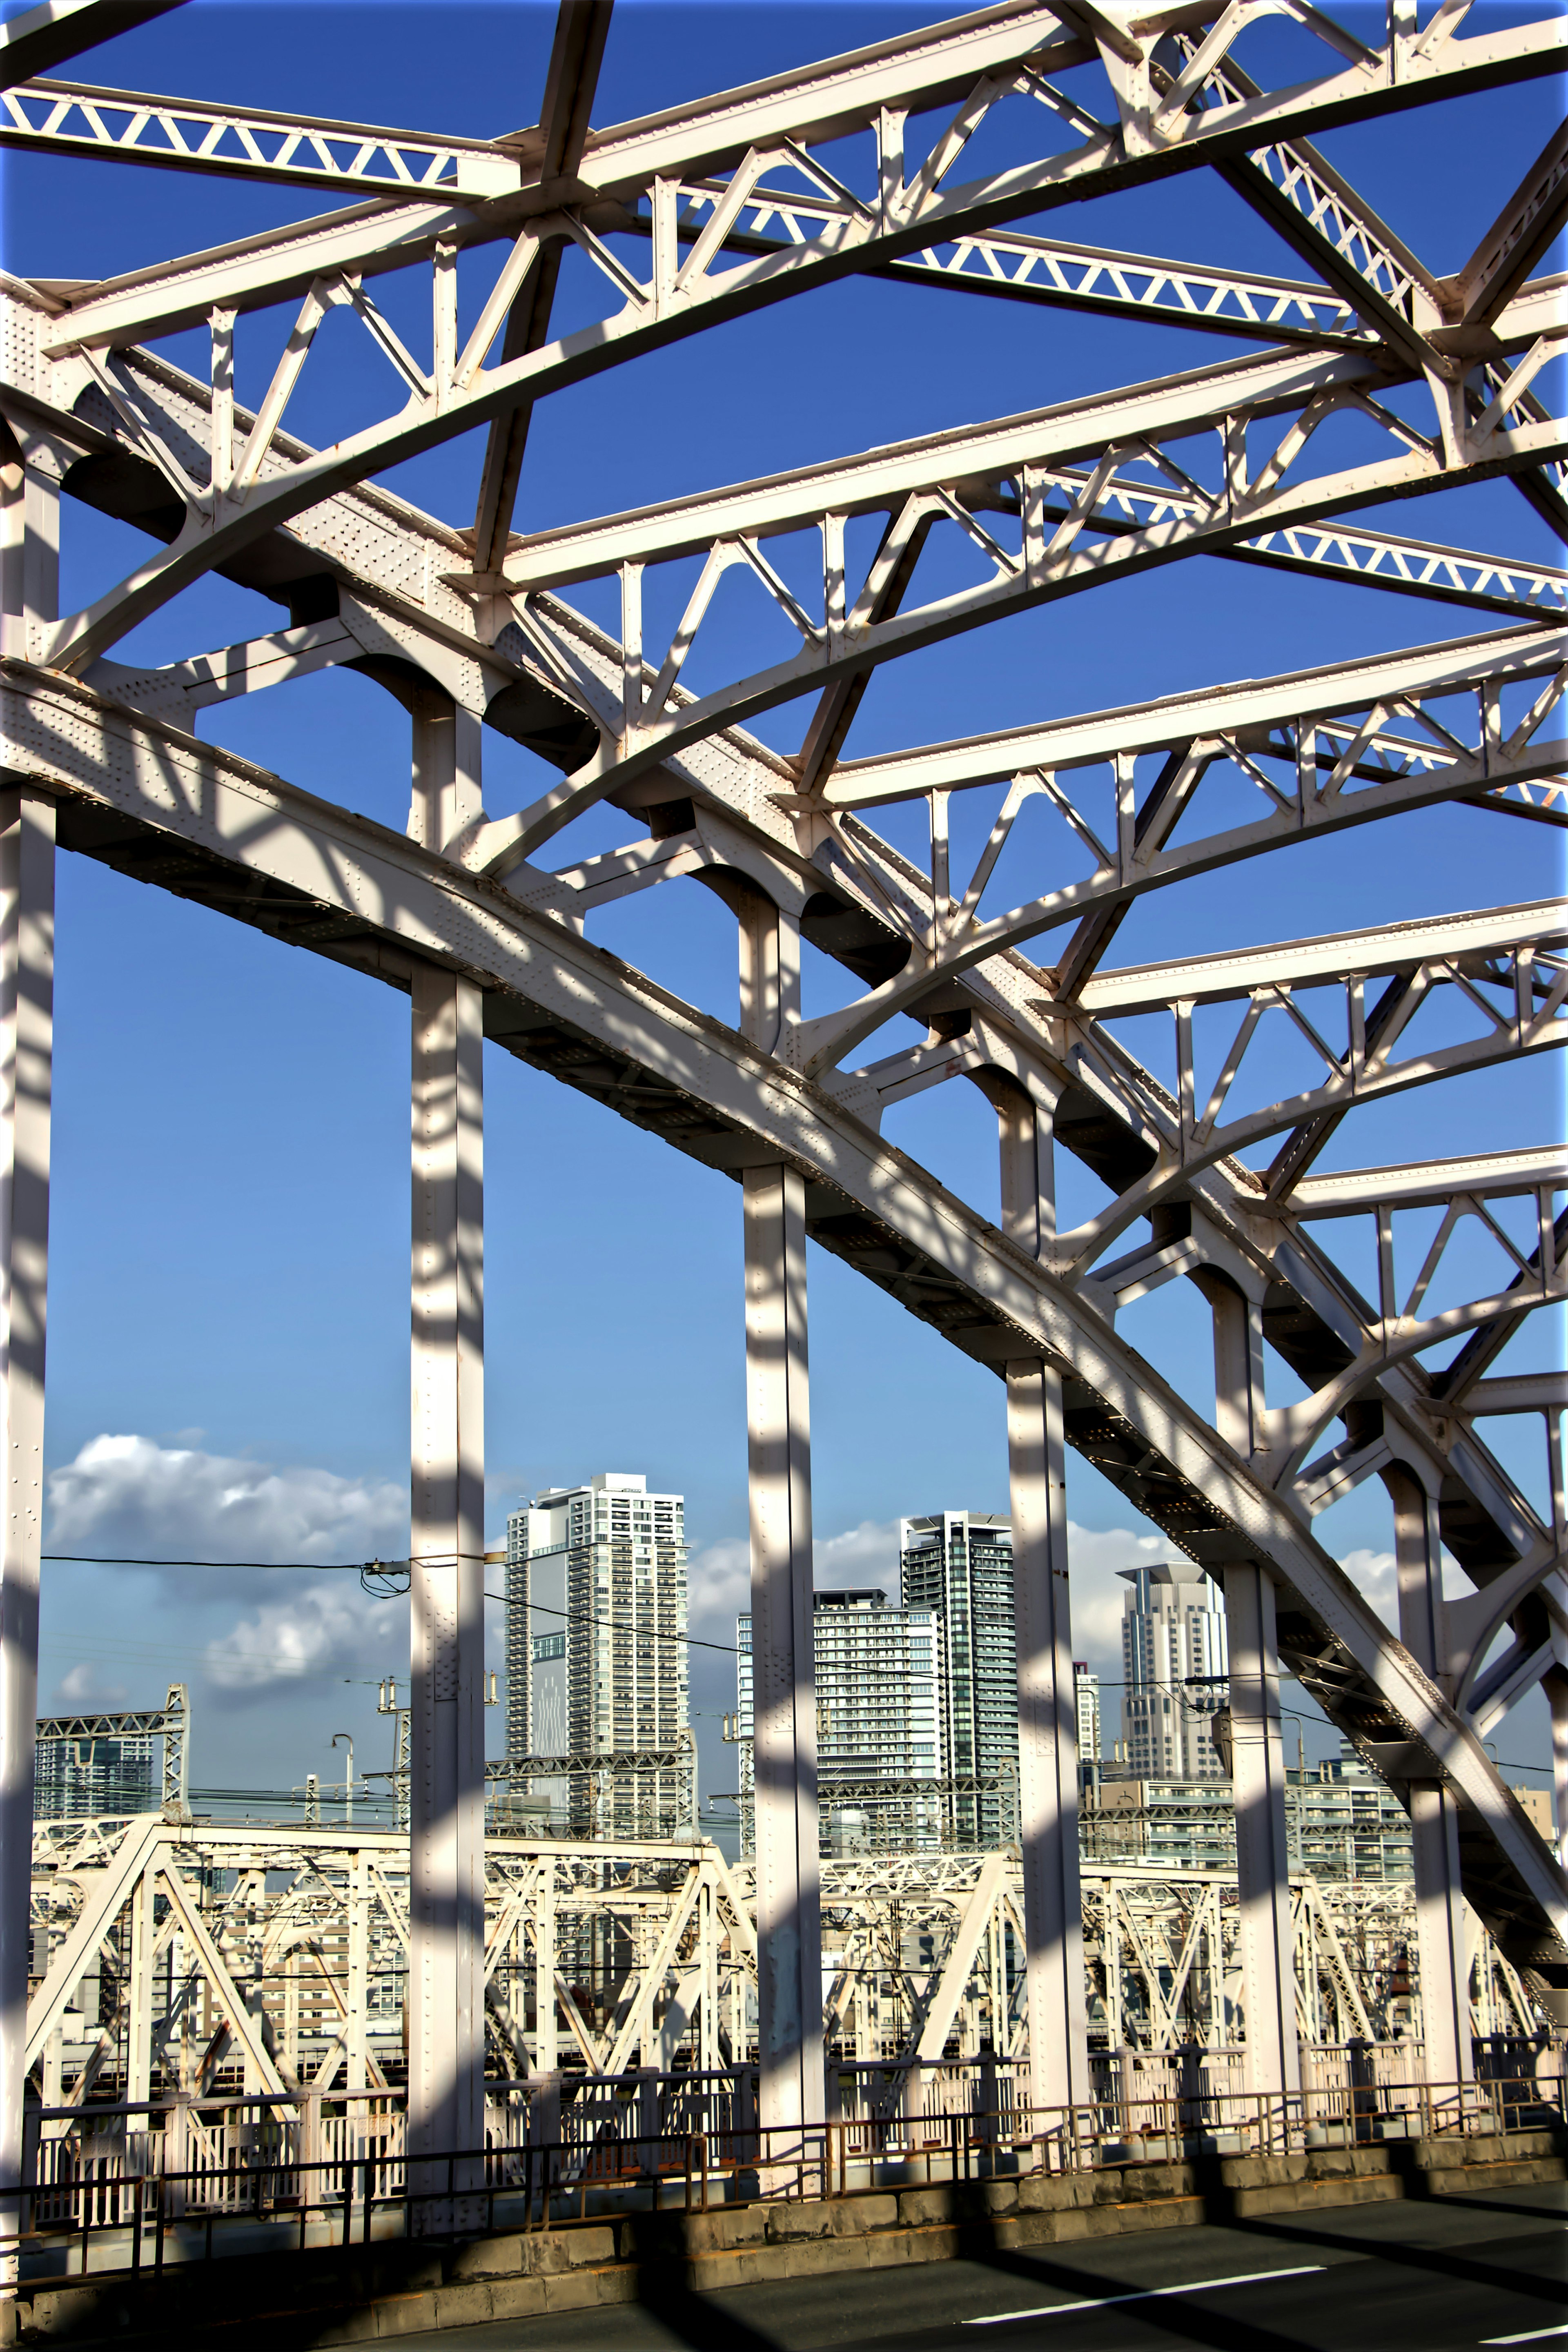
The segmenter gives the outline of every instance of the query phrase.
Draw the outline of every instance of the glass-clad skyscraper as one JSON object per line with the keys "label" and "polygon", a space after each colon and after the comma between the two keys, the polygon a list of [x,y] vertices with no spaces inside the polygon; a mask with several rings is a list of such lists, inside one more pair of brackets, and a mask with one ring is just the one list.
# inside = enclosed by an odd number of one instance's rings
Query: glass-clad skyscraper
{"label": "glass-clad skyscraper", "polygon": [[[954,1780],[969,1777],[1016,1784],[1018,1732],[1012,1531],[1010,1520],[1000,1515],[956,1510],[900,1520],[900,1595],[905,1607],[930,1611],[937,1622],[944,1773]],[[953,1798],[953,1833],[959,1845],[993,1847],[1012,1832],[1012,1801],[999,1784],[986,1792]]]}

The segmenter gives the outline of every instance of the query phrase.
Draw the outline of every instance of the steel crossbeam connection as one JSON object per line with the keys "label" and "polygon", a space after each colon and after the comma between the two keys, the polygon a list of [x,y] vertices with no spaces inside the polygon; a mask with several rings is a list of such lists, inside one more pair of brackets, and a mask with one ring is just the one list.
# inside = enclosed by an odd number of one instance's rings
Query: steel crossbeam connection
{"label": "steel crossbeam connection", "polygon": [[[1080,1883],[1064,1451],[1071,1447],[1226,1589],[1245,1789],[1235,1917],[1193,1907],[1142,1996],[1117,1991],[1156,2047],[1184,1982],[1233,1987],[1197,2021],[1237,2042],[1249,2089],[1289,2093],[1310,2043],[1377,2027],[1341,1965],[1302,1969],[1286,1848],[1278,1683],[1295,1676],[1399,1794],[1413,1822],[1412,1965],[1434,2081],[1470,2070],[1467,1902],[1522,2024],[1568,2005],[1568,1885],[1482,1741],[1526,1692],[1545,1685],[1568,1760],[1568,1556],[1559,1375],[1507,1355],[1537,1312],[1564,1304],[1568,1177],[1552,1134],[1468,1128],[1447,1157],[1354,1167],[1340,1129],[1373,1105],[1458,1100],[1466,1076],[1536,1069],[1568,1038],[1568,917],[1537,883],[1519,903],[1112,965],[1112,940],[1146,897],[1253,867],[1260,911],[1288,904],[1316,845],[1363,826],[1403,847],[1457,804],[1554,855],[1568,819],[1562,706],[1568,571],[1499,549],[1495,506],[1476,551],[1392,527],[1395,503],[1498,485],[1568,538],[1568,422],[1554,408],[1565,282],[1544,269],[1564,205],[1561,138],[1442,275],[1404,245],[1310,142],[1561,70],[1562,19],[1394,5],[1373,37],[1297,0],[1183,0],[1179,8],[1014,1],[661,114],[591,128],[608,7],[563,6],[535,125],[467,140],[48,80],[104,24],[89,3],[16,19],[0,35],[0,145],[293,187],[342,187],[346,207],[86,285],[7,281],[1,381],[5,536],[0,662],[0,1300],[11,1501],[1,1530],[0,2188],[18,2178],[23,2084],[139,1871],[154,1888],[137,1948],[181,1942],[231,2007],[247,2092],[281,2081],[267,2038],[157,1825],[113,1855],[31,2035],[21,1933],[35,1685],[57,847],[220,912],[407,993],[413,1005],[413,1850],[400,1898],[369,1841],[346,1865],[351,1977],[338,2042],[353,2049],[379,1936],[405,1971],[409,2152],[479,2144],[489,2033],[547,2073],[556,2006],[498,2021],[489,1962],[498,1898],[515,1937],[552,1937],[569,1896],[535,1857],[484,1861],[482,1740],[483,1040],[739,1181],[744,1237],[758,1745],[757,1884],[740,1894],[715,1860],[668,1857],[695,1874],[611,2015],[591,2019],[563,1977],[559,2012],[591,2072],[653,2049],[655,1989],[702,1975],[700,2063],[715,2064],[723,1946],[754,1987],[723,2032],[756,2048],[762,2123],[797,2127],[825,2097],[816,1988],[839,2032],[860,1869],[817,1861],[805,1242],[834,1254],[1005,1387],[1019,1538],[1019,1862],[972,1861],[913,2058],[937,2058],[990,1953],[992,2043],[1029,2071],[1037,2105],[1071,2103],[1113,1944],[1155,1949],[1122,1898]],[[635,509],[514,528],[533,406],[699,334],[858,275],[951,317],[952,296],[1173,324],[1223,339],[1202,366]],[[1460,608],[1466,635],[1002,730],[869,752],[851,740],[867,682],[883,663],[1195,557]],[[347,667],[412,712],[414,790],[404,832],[199,740],[196,713]],[[1311,277],[1207,268],[1055,237],[1065,206],[1190,173],[1210,173]],[[701,881],[737,917],[739,1011],[732,1024],[694,1008],[590,936],[600,910],[634,893]],[[898,1145],[900,1105],[956,1077],[999,1123],[999,1220],[961,1200]],[[279,626],[157,667],[124,659],[124,639],[215,574],[272,603]],[[1399,1563],[1397,1633],[1312,1532],[1332,1503],[1374,1476],[1388,1488]],[[395,404],[323,450],[287,427],[300,382],[367,341],[398,382]],[[1179,1278],[1212,1314],[1215,1398],[1164,1379],[1127,1334],[1133,1311]],[[77,501],[131,524],[146,551],[127,577],[74,614],[58,594],[61,516]],[[375,479],[390,467],[487,427],[471,528],[421,512]],[[561,781],[515,808],[487,806],[486,730],[542,759]],[[236,338],[282,305],[292,322],[253,408],[236,397]],[[1517,1478],[1486,1443],[1499,1416],[1534,1415],[1543,1475]],[[1276,87],[1233,54],[1263,18],[1289,20]],[[807,1018],[800,1000],[803,942],[839,969],[841,1002]],[[1095,1180],[1091,1210],[1058,1216],[1058,1146]],[[551,845],[581,815],[613,807],[616,848]],[[747,730],[787,703],[802,707],[786,755]],[[197,329],[204,376],[159,346]]]}
{"label": "steel crossbeam connection", "polygon": [[184,1821],[187,1811],[189,1775],[189,1701],[185,1685],[171,1685],[163,1706],[141,1710],[93,1711],[58,1717],[38,1717],[35,1729],[37,1743],[68,1743],[79,1749],[101,1739],[158,1739],[163,1743],[162,1801],[172,1820]]}
{"label": "steel crossbeam connection", "polygon": [[[410,1932],[407,1839],[386,1831],[171,1824],[142,1820],[42,1823],[34,1847],[28,2048],[41,2057],[42,2132],[60,2159],[94,2149],[132,2158],[148,2126],[131,2108],[174,2091],[212,2111],[184,2116],[181,2131],[226,2136],[255,2123],[247,2098],[331,2137],[321,2099],[355,2102],[396,2134]],[[758,1994],[754,1867],[730,1868],[707,1841],[529,1840],[501,1834],[488,1841],[485,1893],[485,2027],[490,2061],[487,2126],[507,2140],[511,2092],[522,2078],[600,2080],[676,2066],[741,2073],[754,2038]],[[827,2038],[838,2063],[896,2071],[912,2063],[1019,2061],[1027,2047],[1023,1881],[1016,1857],[884,1855],[823,1862]],[[1132,1858],[1085,1861],[1085,1952],[1092,2021],[1110,2051],[1134,2043],[1155,2077],[1196,2030],[1221,2070],[1237,2060],[1238,1906],[1223,1874]],[[1352,2039],[1420,2041],[1421,1984],[1412,1959],[1416,1901],[1409,1881],[1320,1878],[1296,1870],[1290,1878],[1290,1965],[1302,2040],[1321,2065]],[[1535,2031],[1528,1987],[1489,1937],[1479,1938],[1471,1988],[1473,2022],[1480,2034]]]}

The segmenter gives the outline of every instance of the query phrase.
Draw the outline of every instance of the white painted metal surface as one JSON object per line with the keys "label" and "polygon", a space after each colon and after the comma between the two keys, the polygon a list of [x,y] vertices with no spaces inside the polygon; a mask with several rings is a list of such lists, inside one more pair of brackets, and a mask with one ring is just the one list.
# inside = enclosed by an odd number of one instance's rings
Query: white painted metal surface
{"label": "white painted metal surface", "polygon": [[[478,991],[458,977],[424,966],[413,977],[413,1390],[411,1563],[411,1814],[409,2064],[411,2151],[477,2150],[482,2147],[484,2039],[482,1987],[484,1832],[483,1634],[483,1214],[481,1009]],[[480,2176],[472,2156],[456,2186],[474,2186]],[[440,2188],[447,2168],[432,2165],[423,2187]]]}
{"label": "white painted metal surface", "polygon": [[[609,130],[589,128],[607,9],[563,9],[537,122],[510,139],[465,140],[37,84],[101,30],[93,4],[14,19],[0,143],[174,172],[340,185],[360,201],[314,219],[90,286],[5,289],[3,758],[40,908],[46,835],[412,992],[415,1014],[411,2147],[475,2144],[483,2121],[479,1557],[482,1549],[481,1037],[742,1180],[758,1664],[759,2029],[769,2114],[810,2123],[825,2110],[813,2013],[821,1984],[808,1609],[810,1503],[805,1244],[813,1237],[1006,1382],[1020,1580],[1022,1882],[1035,2034],[1066,2099],[1088,2063],[1073,1952],[1079,1914],[1061,1465],[1069,1444],[1233,1587],[1260,1702],[1237,1712],[1247,2061],[1261,2084],[1292,2077],[1288,1888],[1270,1712],[1276,1663],[1408,1794],[1428,2002],[1436,2002],[1428,2067],[1457,2080],[1468,2063],[1463,1895],[1497,1931],[1505,1967],[1568,1992],[1568,1886],[1481,1744],[1504,1710],[1544,1678],[1561,1736],[1568,1669],[1560,1379],[1490,1369],[1532,1311],[1562,1302],[1562,1149],[1536,1133],[1416,1166],[1315,1172],[1331,1138],[1362,1106],[1542,1055],[1568,1038],[1564,917],[1559,903],[1107,969],[1128,908],[1227,865],[1257,874],[1260,934],[1287,929],[1292,862],[1283,852],[1355,825],[1397,839],[1447,801],[1557,829],[1568,819],[1561,707],[1563,573],[1525,560],[1362,530],[1358,505],[1500,474],[1568,536],[1568,425],[1548,406],[1564,286],[1535,276],[1560,209],[1561,140],[1531,163],[1496,220],[1455,275],[1436,274],[1309,142],[1315,131],[1471,94],[1557,68],[1559,18],[1500,27],[1394,10],[1373,43],[1321,11],[1292,11],[1317,72],[1258,89],[1232,52],[1270,0],[1136,19],[1020,0]],[[977,291],[1245,333],[1273,347],[1026,415],[509,537],[531,404],[545,394],[855,272],[895,276],[934,307]],[[1503,616],[1493,633],[871,758],[840,757],[878,661],[1195,552],[1420,593]],[[411,710],[414,791],[396,833],[198,740],[195,712],[345,662],[374,664]],[[1182,266],[1058,242],[1014,225],[1072,200],[1212,169],[1292,247],[1313,281]],[[602,953],[586,934],[600,908],[700,877],[735,913],[742,961],[732,1028]],[[171,511],[174,536],[89,608],[61,619],[55,592],[58,501],[105,458]],[[1003,1120],[1001,1224],[958,1200],[880,1132],[917,1091],[967,1077]],[[296,585],[285,628],[149,670],[114,658],[128,632],[215,568]],[[367,334],[399,376],[401,405],[330,451],[286,429],[302,373],[329,365],[320,327]],[[15,1094],[8,1134],[37,1181],[0,1274],[36,1310],[36,1363],[12,1344],[4,1409],[40,1443],[47,1094]],[[1314,1517],[1369,1475],[1394,1486],[1403,1534],[1398,1639],[1310,1532]],[[1187,1279],[1215,1318],[1216,1397],[1177,1396],[1116,1327],[1162,1284]],[[745,648],[693,698],[680,681],[726,574],[738,564],[795,633],[781,663]],[[474,532],[422,514],[370,478],[485,423]],[[3,1551],[6,1805],[32,1753],[27,1544]],[[233,397],[234,324],[241,310],[298,304],[293,335],[254,414]],[[540,752],[562,772],[530,807],[487,811],[481,741],[487,726]],[[1484,1444],[1504,1412],[1541,1416],[1552,1506],[1542,1511]],[[1039,133],[1018,161],[963,181],[960,160],[997,109],[1016,100]],[[548,845],[574,816],[616,796],[623,846],[551,869]],[[603,288],[604,317],[562,334],[552,322],[562,239]],[[1076,1230],[1058,1233],[1051,1155],[1075,1152],[1110,1195]],[[658,565],[703,558],[702,577],[668,643],[644,619]],[[377,278],[410,272],[429,304],[429,346],[412,349],[374,292]],[[799,1001],[803,940],[852,974],[843,1003],[809,1020]],[[933,534],[989,575],[928,597],[913,582]],[[557,591],[595,573],[618,575],[619,632],[591,625]],[[991,794],[986,846],[956,871],[948,795]],[[871,828],[881,803],[921,801],[930,855],[897,851]],[[492,271],[479,321],[459,346],[454,277],[459,249]],[[1173,1087],[1117,1025],[1153,1012],[1173,1024]],[[210,382],[145,349],[198,324],[211,341]],[[1349,416],[1375,458],[1325,471],[1318,428]],[[745,722],[805,701],[800,753],[764,747]],[[1036,800],[1068,831],[1078,866],[1028,853]],[[777,566],[780,534],[809,531],[821,572],[807,590]],[[1375,1241],[1374,1297],[1334,1254],[1363,1216]],[[1445,1543],[1474,1589],[1420,1618]],[[854,1067],[857,1049],[896,1016],[914,1018],[918,1042]],[[846,517],[887,518],[863,573],[847,563]],[[813,154],[829,140],[859,142],[861,193]],[[1395,1220],[1440,1213],[1413,1280]],[[906,117],[939,119],[925,159],[905,161]],[[974,1955],[1006,1942],[963,1893]],[[0,2011],[14,2008],[16,1960],[0,1922]],[[1271,1352],[1303,1391],[1269,1404]],[[1229,1022],[1216,1078],[1203,1024]]]}

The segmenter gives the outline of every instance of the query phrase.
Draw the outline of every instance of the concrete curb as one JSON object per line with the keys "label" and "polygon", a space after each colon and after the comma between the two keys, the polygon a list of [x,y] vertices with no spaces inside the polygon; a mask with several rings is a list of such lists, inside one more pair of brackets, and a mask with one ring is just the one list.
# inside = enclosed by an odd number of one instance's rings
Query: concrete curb
{"label": "concrete curb", "polygon": [[704,2213],[646,2213],[441,2246],[394,2240],[379,2246],[184,2266],[156,2280],[123,2273],[85,2282],[26,2285],[15,2305],[0,2305],[0,2345],[209,2343],[228,2352],[280,2339],[326,2347],[520,2317],[770,2282],[952,2260],[965,2254],[1411,2198],[1453,2196],[1568,2179],[1568,2135],[1542,2131],[1468,2142],[1415,2141],[1270,2157],[1215,2157],[1046,2178],[1023,2176],[779,2204],[725,2205]]}

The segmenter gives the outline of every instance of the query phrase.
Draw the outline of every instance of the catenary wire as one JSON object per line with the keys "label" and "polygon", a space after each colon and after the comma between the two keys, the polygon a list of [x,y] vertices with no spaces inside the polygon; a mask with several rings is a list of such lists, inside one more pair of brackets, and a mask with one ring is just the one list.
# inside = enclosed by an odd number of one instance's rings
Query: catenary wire
{"label": "catenary wire", "polygon": [[[405,1567],[407,1563],[374,1561],[337,1563],[150,1559],[87,1555],[41,1554],[41,1559],[56,1563],[204,1569],[224,1568],[321,1572],[376,1573]],[[678,1643],[732,1656],[742,1654],[736,1645],[720,1643],[688,1634],[661,1631],[581,1612],[558,1610],[531,1600],[531,1612],[552,1615],[570,1624],[587,1624],[640,1640]],[[1289,1719],[1306,1723],[1327,1721],[1323,1716],[1282,1706],[1279,1713]],[[1498,1768],[1541,1773],[1552,1769],[1544,1765],[1498,1759]],[[1170,1687],[1181,1690],[1214,1681],[1214,1677],[1188,1677]],[[1125,1680],[1099,1678],[1099,1687],[1105,1690],[1131,1688]],[[482,1597],[505,1607],[510,1597],[486,1590]],[[426,1559],[426,1565],[448,1565],[452,1555]]]}

